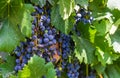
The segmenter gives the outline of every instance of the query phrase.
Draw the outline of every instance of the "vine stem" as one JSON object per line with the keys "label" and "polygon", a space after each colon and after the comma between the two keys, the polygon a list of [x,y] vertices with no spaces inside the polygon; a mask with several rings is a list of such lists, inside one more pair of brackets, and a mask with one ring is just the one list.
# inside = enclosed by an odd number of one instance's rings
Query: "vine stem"
{"label": "vine stem", "polygon": [[86,77],[88,77],[88,72],[89,68],[88,70],[88,64],[86,64]]}
{"label": "vine stem", "polygon": [[103,78],[102,74],[99,74],[99,78]]}

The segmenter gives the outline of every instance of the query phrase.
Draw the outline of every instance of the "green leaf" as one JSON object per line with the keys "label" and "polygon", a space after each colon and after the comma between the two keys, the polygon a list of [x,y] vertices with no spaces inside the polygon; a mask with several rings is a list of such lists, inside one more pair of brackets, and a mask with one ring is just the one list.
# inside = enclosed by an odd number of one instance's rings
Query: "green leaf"
{"label": "green leaf", "polygon": [[108,20],[102,20],[99,22],[95,22],[94,25],[97,31],[96,35],[97,33],[97,36],[102,36],[106,35],[109,31],[112,25]]}
{"label": "green leaf", "polygon": [[114,34],[110,36],[112,41],[112,45],[114,50],[116,53],[120,53],[120,29],[118,29]]}
{"label": "green leaf", "polygon": [[50,62],[46,64],[45,65],[45,60],[42,58],[35,55],[28,61],[28,65],[26,65],[23,69],[22,71],[21,69],[18,73],[18,77],[21,78],[42,78],[43,74],[44,75],[48,78],[55,78],[55,73],[56,75],[53,64]]}
{"label": "green leaf", "polygon": [[115,54],[112,47],[110,46],[109,45],[107,41],[104,37],[105,36],[96,36],[95,39],[94,44],[95,42],[96,50],[95,54],[97,55],[99,63],[100,61],[102,65],[105,66],[107,64],[112,64],[114,60],[118,59],[119,58],[118,54]]}
{"label": "green leaf", "polygon": [[75,21],[73,18],[74,18],[74,14],[71,15],[68,19],[64,20],[62,19],[59,13],[59,6],[55,6],[52,8],[51,17],[51,21],[52,25],[56,27],[57,29],[64,33],[68,34],[70,32],[74,25]]}
{"label": "green leaf", "polygon": [[0,18],[4,19],[8,17],[14,16],[14,18],[15,18],[19,17],[17,15],[17,13],[21,12],[18,10],[22,7],[23,3],[22,0],[1,0],[0,3]]}
{"label": "green leaf", "polygon": [[24,4],[24,9],[23,16],[21,24],[21,31],[25,36],[30,37],[31,35],[31,33],[32,29],[31,31],[32,23],[31,24],[32,19],[31,12],[35,11],[34,10],[33,6],[30,4]]}
{"label": "green leaf", "polygon": [[54,67],[52,63],[51,62],[46,64],[47,73],[45,74],[46,78],[55,78],[55,74],[56,76],[55,71],[56,70],[53,70]]}
{"label": "green leaf", "polygon": [[111,12],[114,18],[115,19],[113,19],[115,23],[120,17],[119,12],[120,14],[120,10],[116,9],[112,10]]}
{"label": "green leaf", "polygon": [[15,62],[15,57],[14,56],[6,55],[6,60],[5,58],[6,61],[4,63],[0,64],[0,67],[2,75],[3,78],[7,78],[8,74],[14,70]]}
{"label": "green leaf", "polygon": [[74,9],[75,4],[74,0],[65,0],[67,1],[63,0],[59,0],[59,5],[60,7],[59,11],[61,16],[64,20],[69,18],[69,17],[72,13]]}
{"label": "green leaf", "polygon": [[80,60],[78,61],[83,62],[87,64],[88,64],[96,62],[95,49],[93,46],[88,40],[81,37],[76,37],[78,36],[74,35],[72,37],[75,42],[75,51],[76,57]]}
{"label": "green leaf", "polygon": [[90,0],[75,0],[75,3],[80,5],[84,7],[88,6],[88,1]]}
{"label": "green leaf", "polygon": [[30,1],[36,5],[40,5],[38,6],[42,7],[46,4],[46,0],[32,0]]}
{"label": "green leaf", "polygon": [[120,24],[120,19],[116,20],[118,21],[115,21],[114,25],[113,23],[111,29],[110,28],[109,32],[111,35],[115,33],[117,30]]}
{"label": "green leaf", "polygon": [[2,28],[0,31],[0,51],[9,52],[10,52],[18,45],[21,40],[23,40],[23,36],[20,31],[21,30],[18,30],[17,26],[15,26],[12,22],[8,20],[4,20]]}
{"label": "green leaf", "polygon": [[[92,11],[92,15],[95,19],[96,20],[100,19],[104,19],[105,18],[110,19],[111,13],[110,15],[110,10],[106,7],[107,1],[105,0],[94,0],[89,3],[89,9]],[[98,19],[96,19],[96,18],[97,18]]]}
{"label": "green leaf", "polygon": [[46,0],[39,0],[39,6],[43,7],[46,3]]}
{"label": "green leaf", "polygon": [[48,1],[51,5],[55,5],[58,1],[59,0],[48,0]]}
{"label": "green leaf", "polygon": [[108,0],[107,5],[108,8],[112,10],[116,9],[120,10],[120,4],[119,6],[120,0],[114,0],[116,1],[112,0]]}
{"label": "green leaf", "polygon": [[115,65],[117,64],[115,64],[107,66],[106,71],[106,75],[107,73],[108,78],[120,78],[120,69],[119,64]]}
{"label": "green leaf", "polygon": [[101,65],[101,63],[99,63],[93,66],[95,70],[96,70],[98,74],[100,74],[104,73],[106,66]]}
{"label": "green leaf", "polygon": [[[30,4],[23,4],[22,0],[2,0],[0,3],[1,5],[5,5],[3,6],[1,6],[0,9],[0,13],[2,17],[0,17],[2,20],[2,24],[0,30],[0,51],[9,52],[13,50],[19,43],[19,42],[24,40],[24,36],[30,37],[31,33],[31,23],[32,19],[31,12],[33,12],[33,6]],[[20,25],[19,27],[17,26]],[[3,4],[4,3],[6,4]]]}
{"label": "green leaf", "polygon": [[[96,54],[98,57],[98,62],[99,60],[104,67],[106,64],[112,64],[114,60],[118,59],[119,58],[118,54],[115,54],[110,51],[102,51],[101,49],[97,48],[96,53]],[[109,47],[108,46],[108,48],[109,48]]]}

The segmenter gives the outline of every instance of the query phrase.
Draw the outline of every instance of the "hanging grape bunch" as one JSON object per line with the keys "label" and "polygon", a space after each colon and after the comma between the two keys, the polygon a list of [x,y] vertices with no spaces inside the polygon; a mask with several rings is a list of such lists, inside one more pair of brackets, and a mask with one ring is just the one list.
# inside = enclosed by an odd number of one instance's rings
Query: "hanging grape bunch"
{"label": "hanging grape bunch", "polygon": [[80,32],[77,28],[79,22],[81,22],[85,24],[92,24],[92,21],[95,19],[91,16],[92,14],[92,13],[89,9],[85,9],[85,8],[79,5],[76,5],[75,10],[76,14],[75,19],[76,24],[75,22],[73,29],[76,33],[78,37],[79,35],[80,37]]}
{"label": "hanging grape bunch", "polygon": [[81,6],[77,5],[76,7],[78,8],[75,8],[76,16],[75,15],[76,23],[81,22],[83,22],[85,24],[89,23],[90,25],[92,23],[93,19],[92,15],[91,17],[92,13],[88,8],[88,10]]}
{"label": "hanging grape bunch", "polygon": [[[73,65],[71,66],[75,66],[77,65],[73,63],[73,64],[68,61],[70,55],[72,54],[74,47],[70,47],[71,45],[73,46],[72,38],[71,39],[70,35],[66,35],[57,30],[52,26],[51,27],[50,18],[50,12],[49,5],[44,6],[46,7],[41,8],[38,6],[34,6],[35,10],[36,11],[32,13],[32,15],[34,18],[33,22],[32,23],[32,37],[30,38],[26,38],[26,42],[21,42],[20,46],[18,46],[15,50],[16,55],[17,59],[16,60],[16,64],[15,68],[14,68],[17,73],[18,70],[22,70],[22,69],[26,63],[27,65],[28,60],[35,54],[45,59],[47,63],[48,62],[53,62],[55,64],[56,74],[59,77],[61,77],[61,73],[65,71],[63,70],[67,70],[68,72],[68,76],[69,78],[74,77],[78,77],[78,75],[79,75],[77,71],[79,69],[79,65],[77,68],[73,68],[73,70],[70,68],[69,64]],[[76,71],[77,73],[75,76]],[[78,64],[77,61],[76,63]],[[71,69],[71,73],[70,71]],[[75,69],[75,72],[74,70]]]}
{"label": "hanging grape bunch", "polygon": [[18,59],[16,59],[16,64],[17,64],[15,68],[16,71],[18,71],[18,70],[23,68],[24,64],[28,63],[27,62],[33,54],[35,54],[39,56],[44,58],[46,61],[47,62],[51,62],[49,61],[56,62],[60,59],[60,54],[59,47],[56,36],[58,35],[56,29],[50,25],[50,16],[48,11],[47,13],[45,9],[44,11],[44,9],[37,6],[34,6],[34,7],[36,11],[33,13],[32,14],[33,18],[34,16],[34,21],[31,23],[33,24],[32,27],[32,37],[29,39],[30,38],[26,38],[26,42],[22,42],[21,45],[16,48],[15,53],[16,51],[16,57],[17,55]]}
{"label": "hanging grape bunch", "polygon": [[[25,65],[26,64],[27,64],[31,57],[35,54],[40,57],[44,58],[46,62],[52,62],[54,65],[56,70],[56,74],[58,78],[62,78],[61,77],[64,72],[68,78],[77,78],[81,75],[79,71],[80,71],[80,65],[77,59],[74,54],[74,43],[71,37],[71,35],[67,35],[59,31],[53,26],[52,27],[51,23],[50,7],[52,7],[49,4],[45,4],[47,5],[42,8],[38,6],[34,6],[35,12],[32,13],[31,15],[32,15],[34,19],[32,23],[32,34],[30,38],[27,38],[26,36],[26,40],[25,42],[21,42],[20,46],[17,46],[17,47],[14,51],[16,55],[16,65],[14,69],[16,72],[16,73],[20,70],[22,70]],[[90,19],[86,19],[85,16],[89,13],[86,13],[85,9],[82,8],[78,13],[76,10],[77,15],[76,16],[76,23],[82,20],[82,23],[84,18],[84,23],[87,20],[92,21],[91,16]],[[83,16],[79,17],[80,13]],[[43,76],[43,78],[46,78],[46,76]],[[87,22],[85,23],[89,23],[91,22]]]}

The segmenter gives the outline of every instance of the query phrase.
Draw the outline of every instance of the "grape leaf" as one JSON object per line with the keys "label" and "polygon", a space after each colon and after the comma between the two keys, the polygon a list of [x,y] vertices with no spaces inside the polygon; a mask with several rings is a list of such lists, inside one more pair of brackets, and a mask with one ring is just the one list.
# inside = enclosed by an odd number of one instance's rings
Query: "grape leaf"
{"label": "grape leaf", "polygon": [[46,0],[32,0],[30,1],[36,5],[40,5],[38,6],[42,7],[46,4]]}
{"label": "grape leaf", "polygon": [[114,34],[110,36],[111,40],[112,40],[112,44],[113,48],[116,53],[120,53],[120,29],[118,29]]}
{"label": "grape leaf", "polygon": [[[0,31],[0,51],[9,52],[11,52],[19,43],[19,42],[24,40],[24,35],[28,37],[30,37],[31,31],[31,19],[32,21],[31,17],[33,16],[29,16],[32,14],[30,14],[33,10],[33,6],[30,4],[25,4],[21,1],[23,0],[3,0],[5,1],[0,1],[0,4],[3,5],[3,3],[5,3],[4,6],[1,6],[0,9],[1,9],[0,12],[1,16],[2,16],[4,17],[0,17],[2,19],[2,23],[1,26],[2,24]],[[17,25],[22,25],[18,27]],[[3,11],[1,11],[2,9]],[[3,9],[4,7],[4,10]]]}
{"label": "grape leaf", "polygon": [[108,78],[119,78],[120,76],[120,69],[119,64],[111,64],[113,65],[108,65],[106,69],[106,72],[105,73],[107,74]]}
{"label": "grape leaf", "polygon": [[117,30],[120,24],[120,19],[116,20],[118,21],[115,21],[114,25],[113,23],[111,29],[110,28],[109,32],[111,35],[115,33]]}
{"label": "grape leaf", "polygon": [[94,43],[95,36],[97,29],[96,31],[95,27],[89,24],[85,24],[81,22],[77,24],[77,29],[80,33],[80,36],[85,38],[89,40],[91,43]]}
{"label": "grape leaf", "polygon": [[5,19],[3,18],[14,16],[14,18],[15,18],[19,17],[17,15],[17,13],[21,12],[18,10],[22,7],[23,3],[22,0],[1,0],[0,3],[0,18]]}
{"label": "grape leaf", "polygon": [[109,15],[110,17],[110,12],[109,14],[110,10],[106,7],[107,1],[105,0],[94,0],[89,3],[89,8],[92,12],[92,16],[95,18],[103,19],[106,18],[110,18]]}
{"label": "grape leaf", "polygon": [[15,62],[15,57],[14,56],[6,55],[6,60],[5,58],[6,61],[4,63],[0,64],[0,67],[2,75],[3,78],[7,78],[6,77],[8,74],[9,73],[13,71],[14,70]]}
{"label": "grape leaf", "polygon": [[87,64],[94,63],[96,60],[95,52],[95,48],[88,40],[81,37],[78,37],[74,34],[72,37],[75,42],[75,52],[76,56],[79,60],[81,62],[85,62]]}
{"label": "grape leaf", "polygon": [[59,11],[61,16],[64,20],[69,18],[69,17],[72,13],[74,9],[75,4],[74,0],[69,0],[63,1],[65,0],[59,0],[59,4],[60,8]]}
{"label": "grape leaf", "polygon": [[98,74],[100,74],[104,73],[106,66],[101,65],[101,63],[99,63],[93,66],[95,70],[96,70]]}
{"label": "grape leaf", "polygon": [[51,21],[52,25],[56,27],[56,28],[62,32],[67,34],[67,32],[68,34],[73,27],[75,22],[76,21],[72,18],[74,18],[74,12],[68,19],[64,20],[62,19],[59,13],[59,6],[55,6],[52,8],[51,17]]}
{"label": "grape leaf", "polygon": [[112,10],[116,9],[120,10],[120,4],[119,6],[120,0],[114,0],[116,1],[112,0],[108,0],[107,5],[108,8]]}
{"label": "grape leaf", "polygon": [[9,52],[11,52],[16,46],[17,45],[18,45],[21,40],[23,40],[24,37],[23,36],[20,31],[20,30],[17,29],[17,26],[13,26],[15,25],[10,21],[8,20],[4,20],[2,29],[0,31],[0,51]]}
{"label": "grape leaf", "polygon": [[[98,57],[98,62],[99,60],[104,67],[106,64],[112,64],[114,60],[118,59],[120,57],[118,55],[113,53],[110,51],[106,52],[108,51],[103,51],[99,49],[96,50],[96,54]],[[108,48],[109,48],[109,47],[108,46]]]}
{"label": "grape leaf", "polygon": [[[24,35],[30,37],[31,31],[31,25],[32,27],[31,23],[32,19],[30,18],[32,18],[31,13],[32,11],[33,13],[34,9],[32,5],[30,4],[24,4],[23,5],[22,0],[17,1],[13,0],[14,1],[10,1],[8,5],[7,3],[6,6],[2,7],[1,10],[3,12],[2,16],[3,16],[8,19],[12,22],[16,24],[13,25],[17,25],[17,24],[21,25],[21,30]],[[5,13],[4,10],[4,9],[6,9]],[[0,4],[2,5],[2,1]],[[5,2],[4,0],[3,2]],[[10,9],[10,13],[9,11]]]}
{"label": "grape leaf", "polygon": [[88,1],[90,0],[75,0],[76,4],[78,4],[84,7],[88,6]]}
{"label": "grape leaf", "polygon": [[35,11],[34,10],[33,6],[30,4],[24,4],[23,10],[24,8],[23,12],[24,10],[23,15],[23,16],[21,24],[21,31],[25,36],[30,37],[32,32],[31,30],[32,24],[31,22],[32,20],[31,12]]}
{"label": "grape leaf", "polygon": [[59,0],[48,0],[48,1],[51,5],[55,5],[58,1]]}
{"label": "grape leaf", "polygon": [[55,71],[54,69],[53,71],[54,67],[53,65],[50,61],[50,63],[47,63],[45,67],[46,67],[46,69],[47,73],[45,74],[46,78],[55,78],[55,74],[56,76]]}
{"label": "grape leaf", "polygon": [[120,15],[120,10],[116,9],[112,10],[111,12],[114,18],[115,19],[113,19],[115,23],[120,17],[119,13]]}
{"label": "grape leaf", "polygon": [[27,65],[22,69],[24,70],[20,70],[18,73],[18,77],[21,78],[42,78],[43,74],[44,75],[48,78],[55,78],[55,72],[53,64],[50,62],[46,64],[45,65],[45,60],[42,58],[35,55],[28,61],[28,65]]}
{"label": "grape leaf", "polygon": [[118,54],[114,53],[113,48],[109,46],[108,42],[107,41],[104,37],[105,36],[96,36],[95,39],[94,44],[95,42],[96,50],[95,54],[97,55],[99,63],[100,61],[102,65],[105,66],[107,64],[112,64],[114,60],[118,59],[119,58]]}
{"label": "grape leaf", "polygon": [[96,35],[97,33],[97,36],[103,36],[107,34],[105,33],[108,33],[112,25],[108,20],[102,20],[99,22],[95,22],[94,25],[97,31]]}

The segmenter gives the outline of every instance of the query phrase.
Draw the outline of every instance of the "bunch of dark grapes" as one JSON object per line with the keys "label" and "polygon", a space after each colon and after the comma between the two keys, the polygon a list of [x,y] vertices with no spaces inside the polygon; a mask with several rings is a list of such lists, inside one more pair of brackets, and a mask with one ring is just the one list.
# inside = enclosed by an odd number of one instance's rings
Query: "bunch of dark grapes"
{"label": "bunch of dark grapes", "polygon": [[[51,25],[50,12],[50,7],[52,7],[48,4],[47,4],[42,8],[41,8],[38,6],[34,6],[35,12],[32,13],[31,15],[32,15],[34,19],[32,23],[32,36],[29,38],[26,37],[26,41],[24,42],[20,42],[22,43],[18,46],[16,48],[14,51],[16,55],[16,64],[15,68],[14,68],[16,72],[17,72],[23,68],[25,64],[27,64],[29,59],[35,54],[45,59],[46,63],[48,62],[52,62],[55,66],[56,72],[57,77],[60,78],[63,72],[66,72],[66,76],[69,78],[79,78],[80,74],[79,71],[81,67],[78,61],[75,57],[74,52],[74,43],[70,35],[63,34],[63,33],[57,30],[56,29],[55,27]],[[92,20],[92,18],[88,16],[90,14],[84,9],[82,8],[78,11],[76,11],[76,22],[83,21],[87,23],[90,23]],[[75,26],[75,31],[77,31],[76,28]],[[46,78],[44,75],[43,78]]]}
{"label": "bunch of dark grapes", "polygon": [[85,9],[85,8],[78,5],[77,5],[75,9],[76,14],[75,19],[76,22],[73,28],[73,29],[79,37],[81,35],[79,30],[77,28],[78,23],[81,22],[85,24],[92,24],[92,22],[94,19],[92,16],[92,12],[89,10]]}
{"label": "bunch of dark grapes", "polygon": [[67,77],[70,78],[78,78],[79,74],[79,71],[78,73],[80,66],[80,65],[76,59],[74,57],[74,43],[71,37],[71,35],[66,35],[62,33],[60,35],[59,42],[62,50],[61,53],[62,51],[61,60],[62,60],[61,64],[61,68],[57,68],[57,76],[60,77],[62,72],[65,72],[66,70]]}
{"label": "bunch of dark grapes", "polygon": [[68,63],[67,68],[67,74],[69,78],[78,78],[79,74],[79,71],[78,71],[80,67],[79,63],[77,62],[73,62],[75,63]]}
{"label": "bunch of dark grapes", "polygon": [[20,46],[15,49],[14,51],[16,54],[16,58],[17,56],[16,61],[16,65],[14,69],[15,69],[15,71],[21,70],[28,61],[33,54],[32,55],[32,51],[31,48],[32,50],[29,40],[25,41],[27,42],[21,42]]}
{"label": "bunch of dark grapes", "polygon": [[91,11],[84,8],[85,7],[77,6],[77,8],[75,10],[76,14],[75,19],[76,19],[76,23],[81,22],[83,22],[85,24],[89,23],[90,25],[92,23],[93,19],[92,15],[91,17],[92,12]]}
{"label": "bunch of dark grapes", "polygon": [[57,38],[58,33],[54,27],[52,25],[51,27],[50,20],[50,15],[49,11],[44,9],[37,6],[34,6],[34,7],[36,11],[33,14],[32,12],[32,17],[33,15],[34,19],[32,23],[32,37],[30,38],[26,38],[26,42],[22,42],[21,45],[16,48],[15,52],[17,57],[16,62],[15,70],[17,73],[17,71],[22,69],[23,68],[26,63],[27,65],[27,63],[31,56],[32,58],[33,54],[35,54],[45,59],[47,63],[48,62],[57,62],[60,58],[60,54],[61,54],[59,50],[59,45],[57,41],[58,41]]}

